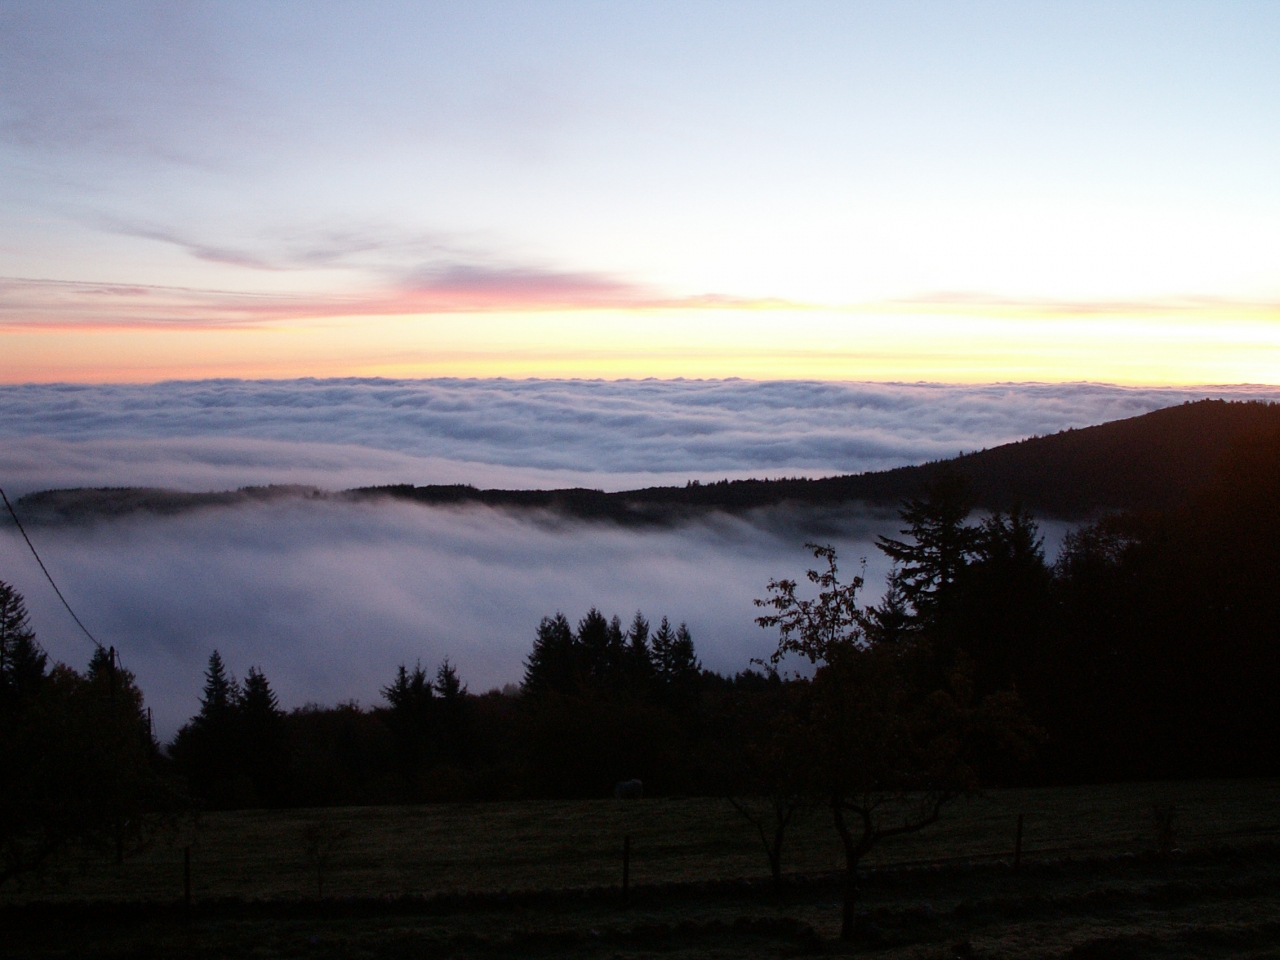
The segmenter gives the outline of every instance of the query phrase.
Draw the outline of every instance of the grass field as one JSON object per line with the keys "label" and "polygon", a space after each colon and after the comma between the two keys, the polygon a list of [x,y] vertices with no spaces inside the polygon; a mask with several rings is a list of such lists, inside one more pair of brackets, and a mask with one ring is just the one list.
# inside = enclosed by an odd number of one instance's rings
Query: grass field
{"label": "grass field", "polygon": [[[61,876],[0,889],[10,930],[0,956],[643,956],[788,956],[807,951],[836,949],[838,850],[821,811],[797,825],[784,859],[793,883],[781,899],[768,888],[766,860],[751,827],[724,801],[700,798],[627,801],[527,802],[206,814],[121,867],[92,860],[62,863]],[[1280,781],[1245,781],[995,791],[954,805],[938,827],[882,846],[868,861],[862,902],[883,956],[937,957],[969,954],[995,957],[1280,956]],[[321,900],[305,836],[315,823],[332,837]],[[1152,805],[1173,807],[1177,854],[1158,858]],[[624,910],[618,892],[623,835],[631,835],[633,900]],[[192,914],[168,906],[182,896],[182,847],[192,846]],[[1023,871],[1009,869],[1018,814],[1024,817]],[[94,908],[84,902],[135,906]]]}

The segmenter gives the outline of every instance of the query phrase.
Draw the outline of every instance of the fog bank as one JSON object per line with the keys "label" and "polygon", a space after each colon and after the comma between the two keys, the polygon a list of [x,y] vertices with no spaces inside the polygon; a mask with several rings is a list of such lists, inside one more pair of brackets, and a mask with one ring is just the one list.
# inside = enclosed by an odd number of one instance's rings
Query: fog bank
{"label": "fog bank", "polygon": [[[167,519],[139,518],[82,526],[40,527],[37,546],[78,614],[103,643],[115,645],[139,679],[164,738],[197,709],[203,667],[215,647],[239,677],[252,665],[262,666],[286,706],[351,699],[372,705],[400,662],[434,666],[447,655],[475,693],[518,680],[541,617],[563,610],[575,623],[593,604],[628,621],[635,610],[688,622],[704,666],[733,673],[772,650],[773,638],[754,624],[753,598],[763,596],[769,578],[801,575],[810,560],[794,517],[774,510],[749,521],[717,515],[677,529],[635,531],[473,507],[446,510],[396,502],[346,503],[289,500],[203,510]],[[39,639],[54,656],[82,668],[92,649],[62,609],[14,529],[0,529],[0,562],[7,578],[25,595]],[[888,566],[871,545],[875,532],[893,528],[891,518],[849,512],[827,517],[827,541],[839,547],[844,571],[853,577],[867,557],[868,598],[876,596]]]}

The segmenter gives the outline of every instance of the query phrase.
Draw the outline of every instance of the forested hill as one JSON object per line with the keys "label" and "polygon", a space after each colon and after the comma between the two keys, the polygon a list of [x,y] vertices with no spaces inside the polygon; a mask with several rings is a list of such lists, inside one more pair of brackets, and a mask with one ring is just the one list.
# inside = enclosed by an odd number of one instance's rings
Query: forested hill
{"label": "forested hill", "polygon": [[855,500],[891,506],[918,494],[937,472],[952,468],[968,476],[978,507],[1001,509],[1017,504],[1041,516],[1077,519],[1106,510],[1163,508],[1172,505],[1190,490],[1212,480],[1217,464],[1237,439],[1280,431],[1280,404],[1204,400],[1100,425],[1037,437],[950,459],[886,471],[813,480],[742,480],[607,493],[588,489],[536,490],[483,490],[463,485],[369,487],[332,494],[310,488],[288,487],[246,488],[236,492],[194,493],[139,488],[47,491],[27,495],[19,501],[20,513],[36,522],[73,522],[142,512],[163,514],[284,497],[360,499],[388,497],[430,504],[478,504],[519,509],[542,509],[570,517],[636,524],[672,522],[711,510],[738,512],[785,503],[828,506]]}
{"label": "forested hill", "polygon": [[385,494],[430,503],[478,502],[487,504],[545,508],[585,518],[610,518],[621,521],[654,520],[712,509],[739,511],[789,502],[824,506],[851,501],[893,505],[918,494],[939,471],[954,468],[968,477],[978,506],[1000,510],[1016,503],[1040,515],[1076,519],[1104,510],[1164,508],[1213,478],[1216,466],[1235,441],[1251,435],[1280,431],[1280,404],[1204,400],[1100,425],[1029,439],[941,461],[885,471],[818,479],[720,481],[712,484],[652,488],[608,494],[590,490],[522,491],[482,490],[464,486],[386,487],[351,491],[359,495]]}

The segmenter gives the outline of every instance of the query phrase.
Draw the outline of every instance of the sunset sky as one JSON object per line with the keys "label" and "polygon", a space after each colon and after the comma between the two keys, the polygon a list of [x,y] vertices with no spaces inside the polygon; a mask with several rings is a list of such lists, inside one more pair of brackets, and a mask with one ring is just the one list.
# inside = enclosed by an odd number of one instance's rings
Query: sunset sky
{"label": "sunset sky", "polygon": [[1091,380],[1133,384],[1280,383],[1280,3],[691,3],[0,3],[0,380],[6,383],[319,376],[722,377],[966,382]]}

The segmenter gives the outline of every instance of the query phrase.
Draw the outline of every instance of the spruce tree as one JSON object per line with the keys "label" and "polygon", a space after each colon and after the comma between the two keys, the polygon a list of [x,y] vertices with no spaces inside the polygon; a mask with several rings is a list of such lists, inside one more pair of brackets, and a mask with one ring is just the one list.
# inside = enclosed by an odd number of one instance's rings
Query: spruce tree
{"label": "spruce tree", "polygon": [[31,626],[22,596],[7,583],[0,581],[0,702],[10,703],[29,698],[38,690],[46,677],[47,655],[40,649]]}
{"label": "spruce tree", "polygon": [[643,693],[650,685],[653,679],[654,671],[649,642],[650,624],[638,609],[626,636],[627,640],[625,666],[628,684],[634,693]]}
{"label": "spruce tree", "polygon": [[544,617],[539,625],[531,654],[527,661],[522,690],[526,695],[536,696],[551,692],[568,693],[574,689],[579,675],[578,653],[570,624],[562,613],[558,613],[553,617]]}
{"label": "spruce tree", "polygon": [[246,677],[236,708],[239,763],[252,784],[258,804],[278,806],[286,800],[286,776],[289,766],[282,711],[279,707],[278,699],[260,668],[251,667]]}

